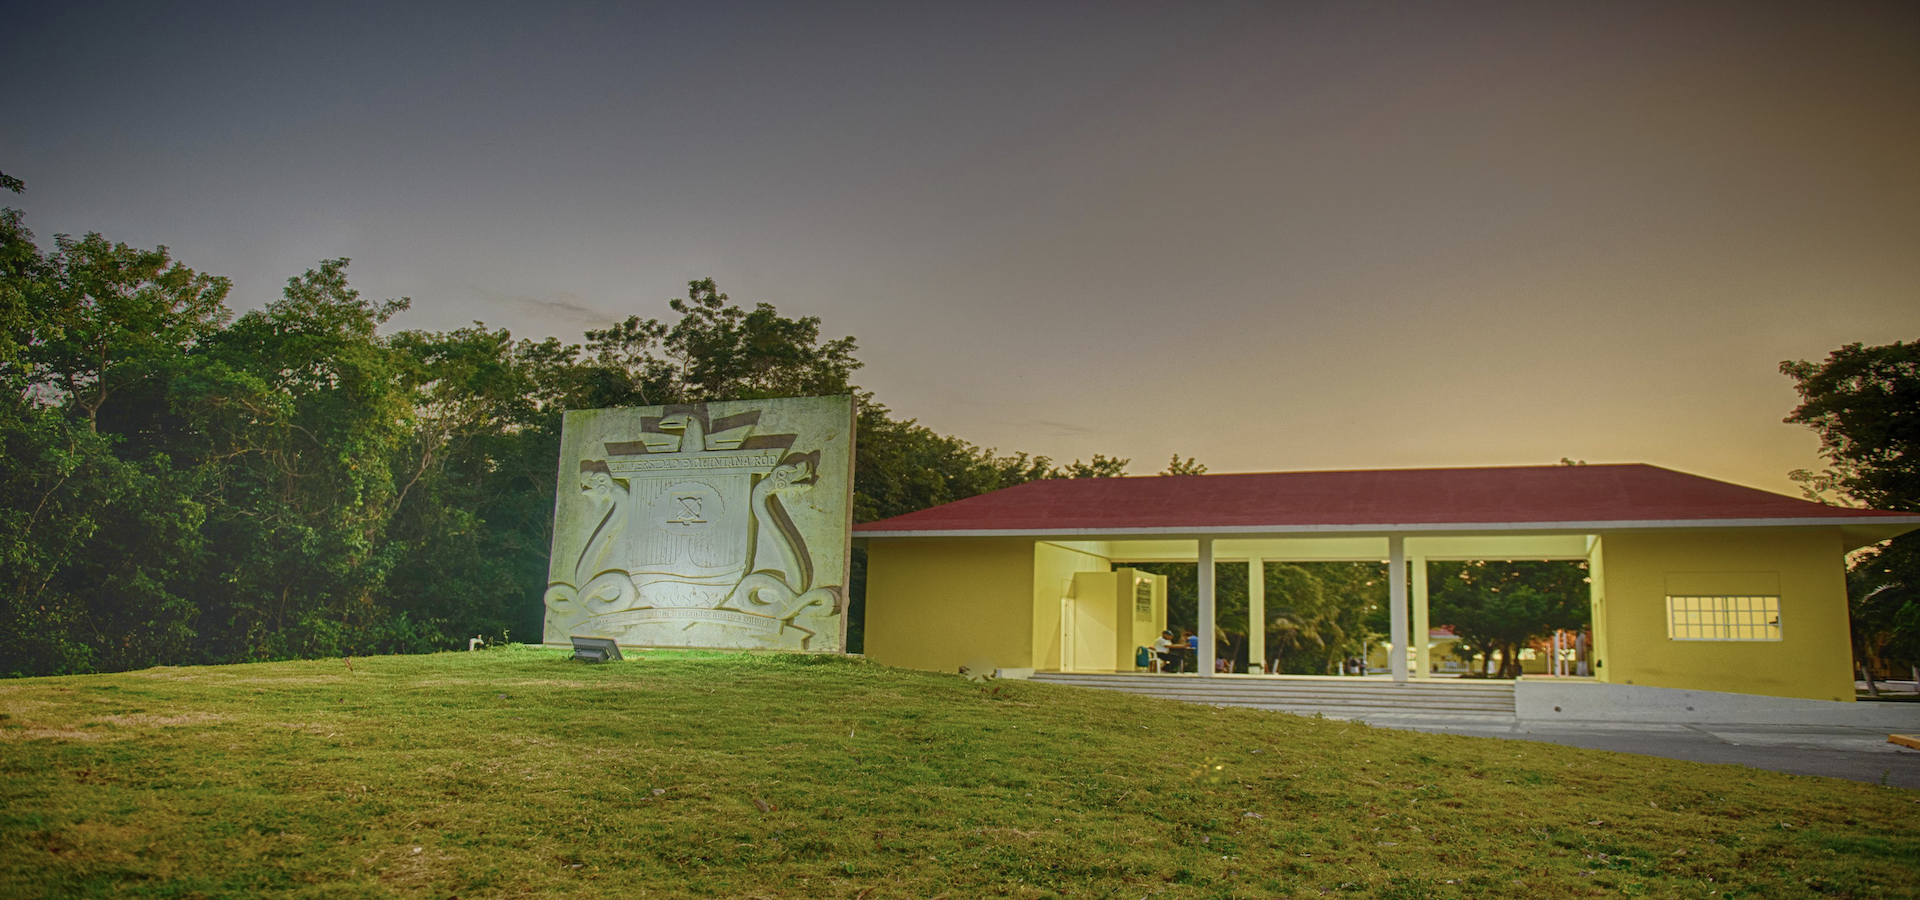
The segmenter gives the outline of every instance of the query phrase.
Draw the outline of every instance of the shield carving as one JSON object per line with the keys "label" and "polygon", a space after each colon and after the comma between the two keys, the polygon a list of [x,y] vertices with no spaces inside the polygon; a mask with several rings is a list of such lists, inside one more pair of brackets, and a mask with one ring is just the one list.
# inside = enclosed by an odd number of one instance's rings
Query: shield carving
{"label": "shield carving", "polygon": [[631,500],[629,570],[639,589],[641,599],[654,606],[677,607],[717,606],[747,572],[752,526],[749,502],[754,471],[704,472],[696,474],[674,471],[629,480]]}

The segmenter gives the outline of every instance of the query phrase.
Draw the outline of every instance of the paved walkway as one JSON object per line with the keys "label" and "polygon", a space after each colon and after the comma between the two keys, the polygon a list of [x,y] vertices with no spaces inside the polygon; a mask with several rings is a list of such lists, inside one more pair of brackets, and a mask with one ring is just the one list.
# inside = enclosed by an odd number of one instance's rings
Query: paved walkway
{"label": "paved walkway", "polygon": [[[1418,731],[1540,741],[1701,762],[1735,764],[1794,774],[1826,776],[1920,790],[1920,752],[1887,742],[1888,728],[1909,734],[1920,733],[1920,702],[1839,704],[1625,686],[1557,685],[1452,679],[1398,684],[1385,679],[1242,676],[1206,678],[1125,673],[1036,673],[1034,681],[1120,691],[1194,703],[1256,708],[1366,722],[1372,725]],[[1611,718],[1685,718],[1700,704],[1699,720],[1719,720],[1720,725],[1601,721],[1603,714],[1568,720],[1540,718],[1549,707],[1559,714],[1562,701],[1535,696],[1525,705],[1515,697],[1520,688],[1541,691],[1565,690],[1567,697],[1589,703],[1568,705],[1568,714],[1632,712],[1631,703],[1647,704],[1643,716],[1616,715]],[[1851,724],[1809,725],[1723,724],[1745,715],[1762,721],[1843,722]]]}
{"label": "paved walkway", "polygon": [[1840,726],[1640,724],[1636,723],[1544,723],[1461,716],[1370,715],[1358,718],[1376,726],[1434,733],[1446,733],[1549,742],[1572,746],[1643,754],[1699,762],[1736,764],[1792,774],[1825,776],[1920,790],[1920,752],[1887,742],[1886,731]]}

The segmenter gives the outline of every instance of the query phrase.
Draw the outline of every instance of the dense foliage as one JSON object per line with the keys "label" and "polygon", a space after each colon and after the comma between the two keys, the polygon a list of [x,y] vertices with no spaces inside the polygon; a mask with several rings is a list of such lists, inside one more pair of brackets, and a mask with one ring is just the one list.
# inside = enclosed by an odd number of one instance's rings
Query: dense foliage
{"label": "dense foliage", "polygon": [[[854,513],[862,520],[891,516],[1036,478],[1117,475],[1128,461],[1103,457],[1058,467],[1045,457],[1003,456],[899,418],[853,384],[855,340],[822,340],[819,318],[785,318],[773,306],[737,307],[710,279],[692,281],[665,321],[635,316],[574,343],[523,340],[482,325],[436,333],[383,328],[409,301],[371,302],[348,286],[345,259],[330,260],[289,281],[280,300],[236,318],[226,304],[229,282],[179,264],[165,249],[139,250],[92,234],[39,248],[16,210],[0,212],[0,626],[0,676],[112,671],[153,665],[417,651],[464,645],[467,637],[538,638],[550,535],[561,412],[569,408],[855,393],[861,396]],[[856,559],[852,638],[858,640],[860,568]]]}
{"label": "dense foliage", "polygon": [[[1811,499],[1836,499],[1887,510],[1920,511],[1920,341],[1869,347],[1856,343],[1840,347],[1821,362],[1785,361],[1780,370],[1792,378],[1803,402],[1785,420],[1815,429],[1830,467],[1820,472],[1793,472]],[[1920,533],[1911,533],[1855,555],[1848,580],[1856,657],[1869,673],[1920,666]]]}

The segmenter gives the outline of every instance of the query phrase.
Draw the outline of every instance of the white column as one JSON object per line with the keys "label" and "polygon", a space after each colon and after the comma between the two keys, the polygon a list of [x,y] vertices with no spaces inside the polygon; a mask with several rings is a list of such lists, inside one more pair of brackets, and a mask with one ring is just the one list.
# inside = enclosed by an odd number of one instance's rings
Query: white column
{"label": "white column", "polygon": [[1415,649],[1414,677],[1420,679],[1431,679],[1428,599],[1429,595],[1427,566],[1425,557],[1417,555],[1409,559],[1412,569],[1412,613],[1411,640]]}
{"label": "white column", "polygon": [[[1389,604],[1391,652],[1390,659],[1392,678],[1396,683],[1408,681],[1408,658],[1409,634],[1407,577],[1404,538],[1395,534],[1389,537]],[[1206,590],[1202,589],[1203,603],[1211,604]]]}
{"label": "white column", "polygon": [[1264,560],[1257,555],[1248,559],[1249,594],[1248,615],[1249,620],[1248,643],[1248,670],[1252,672],[1264,672],[1265,650],[1264,575]]}
{"label": "white column", "polygon": [[1198,674],[1202,677],[1213,677],[1216,658],[1215,581],[1212,537],[1203,537],[1198,540],[1198,637],[1199,641]]}

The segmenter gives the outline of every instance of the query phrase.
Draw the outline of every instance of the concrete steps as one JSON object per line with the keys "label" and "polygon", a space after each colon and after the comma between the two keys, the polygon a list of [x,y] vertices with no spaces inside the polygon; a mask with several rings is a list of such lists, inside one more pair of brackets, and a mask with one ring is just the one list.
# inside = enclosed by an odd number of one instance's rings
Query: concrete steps
{"label": "concrete steps", "polygon": [[1220,677],[1205,679],[1196,676],[1080,673],[1035,673],[1033,681],[1119,691],[1195,703],[1256,708],[1339,717],[1428,713],[1512,718],[1516,714],[1513,682],[1460,681],[1396,682],[1364,678],[1296,678]]}

